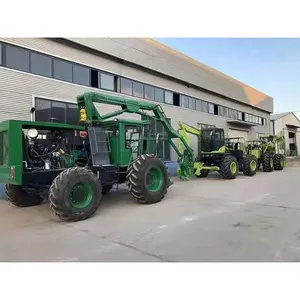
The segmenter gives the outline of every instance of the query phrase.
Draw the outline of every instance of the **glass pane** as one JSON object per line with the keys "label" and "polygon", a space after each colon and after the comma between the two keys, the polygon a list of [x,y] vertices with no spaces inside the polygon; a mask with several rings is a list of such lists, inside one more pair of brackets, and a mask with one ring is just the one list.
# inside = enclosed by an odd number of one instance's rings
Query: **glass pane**
{"label": "glass pane", "polygon": [[133,83],[133,96],[141,98],[145,97],[144,96],[144,88],[142,83],[134,82]]}
{"label": "glass pane", "polygon": [[202,111],[206,113],[208,113],[208,103],[204,101],[202,101]]}
{"label": "glass pane", "polygon": [[9,45],[6,45],[6,65],[7,67],[22,71],[29,72],[29,51],[21,48]]}
{"label": "glass pane", "polygon": [[51,117],[51,103],[49,100],[45,100],[36,98],[35,105],[35,110],[36,108],[35,115],[35,120],[38,121],[48,122],[50,117]]}
{"label": "glass pane", "polygon": [[0,65],[2,65],[2,45],[0,42]]}
{"label": "glass pane", "polygon": [[238,117],[238,112],[235,110],[233,110],[232,113],[232,117],[233,119],[237,119]]}
{"label": "glass pane", "polygon": [[31,73],[43,76],[50,77],[51,77],[51,58],[48,56],[34,52],[31,52]]}
{"label": "glass pane", "polygon": [[132,89],[133,89],[132,85],[132,81],[128,79],[122,78],[121,79],[121,93],[128,95],[132,95]]}
{"label": "glass pane", "polygon": [[242,112],[238,111],[237,114],[239,120],[242,120]]}
{"label": "glass pane", "polygon": [[164,102],[164,91],[162,89],[156,88],[155,89],[155,101],[162,103]]}
{"label": "glass pane", "polygon": [[66,121],[66,103],[59,102],[53,101],[52,100],[51,117],[56,119],[53,121],[56,122],[65,123]]}
{"label": "glass pane", "polygon": [[73,104],[68,104],[67,107],[67,123],[73,125],[77,125],[79,122],[79,113],[77,105]]}
{"label": "glass pane", "polygon": [[182,107],[188,108],[189,106],[189,98],[188,96],[180,95],[181,98],[180,105]]}
{"label": "glass pane", "polygon": [[77,84],[88,86],[90,85],[90,70],[89,68],[78,65],[73,65],[73,82]]}
{"label": "glass pane", "polygon": [[202,108],[202,103],[201,102],[203,101],[199,100],[196,100],[196,109],[197,111],[201,111],[202,110],[201,106]]}
{"label": "glass pane", "polygon": [[165,91],[165,103],[170,104],[174,105],[173,104],[173,93],[168,91]]}
{"label": "glass pane", "polygon": [[145,85],[144,86],[144,91],[145,99],[152,100],[154,100],[154,88],[153,86]]}
{"label": "glass pane", "polygon": [[115,89],[114,76],[107,74],[101,73],[100,78],[101,89],[107,89],[105,90],[115,91]]}
{"label": "glass pane", "polygon": [[53,77],[56,79],[65,81],[72,82],[72,64],[68,62],[62,60],[56,59],[53,60],[54,72]]}
{"label": "glass pane", "polygon": [[210,114],[214,114],[214,104],[210,103],[208,103],[208,111]]}
{"label": "glass pane", "polygon": [[196,108],[196,99],[194,98],[189,97],[189,108],[193,110],[197,109]]}

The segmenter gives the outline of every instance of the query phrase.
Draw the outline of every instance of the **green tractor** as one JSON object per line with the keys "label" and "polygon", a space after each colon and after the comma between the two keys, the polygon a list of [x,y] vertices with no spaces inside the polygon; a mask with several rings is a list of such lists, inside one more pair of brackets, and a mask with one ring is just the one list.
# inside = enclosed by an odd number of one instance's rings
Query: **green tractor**
{"label": "green tractor", "polygon": [[[8,120],[0,123],[0,183],[5,184],[6,199],[16,206],[23,207],[39,205],[46,196],[54,213],[61,219],[67,221],[77,221],[87,219],[95,213],[101,203],[102,195],[108,193],[113,186],[125,183],[134,199],[139,203],[148,204],[157,203],[165,197],[168,187],[172,184],[165,163],[154,155],[158,140],[151,137],[148,129],[151,118],[158,121],[165,127],[170,145],[174,148],[178,155],[183,178],[193,175],[194,156],[193,151],[178,132],[172,128],[160,104],[145,102],[97,93],[86,93],[77,97],[77,103],[79,111],[79,120],[78,125],[50,122],[37,122],[17,120]],[[93,103],[114,105],[121,108],[107,114],[100,114]],[[129,120],[115,118],[124,113],[132,113],[147,117],[150,120]],[[184,153],[180,153],[172,139],[179,138],[186,147]]]}
{"label": "green tractor", "polygon": [[[207,177],[210,172],[218,171],[224,179],[235,179],[238,175],[239,171],[243,172],[245,176],[253,176],[256,174],[257,166],[257,159],[252,155],[246,155],[245,148],[245,143],[243,138],[237,138],[225,139],[224,134],[224,130],[221,128],[217,128],[213,126],[200,129],[192,126],[180,121],[178,131],[189,144],[190,141],[188,133],[197,136],[198,146],[198,156],[194,165],[194,173],[196,177]],[[181,150],[182,145],[180,140],[179,143],[179,147]],[[179,176],[181,171],[179,167]]]}
{"label": "green tractor", "polygon": [[285,166],[285,162],[286,158],[285,153],[285,140],[284,136],[273,136],[271,135],[269,136],[260,137],[258,140],[247,141],[246,151],[248,155],[252,155],[256,157],[258,162],[257,169],[258,171],[262,165],[263,172],[271,172],[274,170],[283,170]]}

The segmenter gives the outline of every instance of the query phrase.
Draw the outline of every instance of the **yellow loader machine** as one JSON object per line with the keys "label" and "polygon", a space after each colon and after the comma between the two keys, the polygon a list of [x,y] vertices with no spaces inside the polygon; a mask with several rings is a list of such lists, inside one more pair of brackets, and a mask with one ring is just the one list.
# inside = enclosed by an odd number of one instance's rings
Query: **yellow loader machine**
{"label": "yellow loader machine", "polygon": [[[226,179],[233,179],[237,177],[239,171],[243,172],[245,176],[253,176],[256,174],[258,162],[256,157],[250,153],[249,156],[245,150],[245,141],[241,138],[225,139],[224,134],[224,129],[213,127],[204,128],[200,129],[180,121],[178,132],[183,136],[187,143],[190,143],[189,134],[196,135],[198,142],[198,155],[194,164],[194,174],[198,177],[204,177],[208,176],[209,172],[217,171]],[[179,148],[182,152],[182,145],[180,140],[179,144]],[[178,172],[180,176],[181,171],[179,168]]]}

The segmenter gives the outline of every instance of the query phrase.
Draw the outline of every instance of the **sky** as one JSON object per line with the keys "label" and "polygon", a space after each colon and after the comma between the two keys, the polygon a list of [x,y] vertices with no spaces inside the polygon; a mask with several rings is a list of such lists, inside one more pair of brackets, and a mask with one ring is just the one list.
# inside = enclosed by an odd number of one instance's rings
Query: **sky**
{"label": "sky", "polygon": [[297,116],[300,117],[300,39],[280,38],[271,38],[267,39],[263,38],[194,38],[157,38],[157,40],[191,57],[232,77],[274,98],[274,112],[296,111]]}

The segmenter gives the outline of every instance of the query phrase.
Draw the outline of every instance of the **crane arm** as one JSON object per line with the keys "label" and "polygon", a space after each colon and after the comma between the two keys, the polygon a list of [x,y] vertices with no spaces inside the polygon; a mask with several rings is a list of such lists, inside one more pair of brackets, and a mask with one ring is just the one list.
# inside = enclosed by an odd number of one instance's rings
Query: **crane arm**
{"label": "crane arm", "polygon": [[[104,121],[113,117],[115,117],[124,113],[133,113],[150,118],[154,120],[160,121],[168,135],[168,139],[170,144],[177,154],[179,158],[179,163],[181,164],[182,170],[185,169],[192,168],[194,161],[194,152],[180,133],[173,129],[162,108],[161,105],[136,100],[98,93],[90,92],[77,96],[77,103],[80,113],[80,119],[81,123],[100,124]],[[115,111],[107,114],[103,114],[95,107],[94,103],[98,103],[112,105],[121,107],[121,109]],[[185,152],[180,152],[178,148],[172,140],[174,138],[179,138],[185,148]],[[146,112],[152,112],[154,115],[150,115]]]}
{"label": "crane arm", "polygon": [[187,124],[181,121],[179,121],[179,130],[183,130],[188,133],[198,136],[202,135],[201,134],[201,130],[200,129],[193,126]]}

